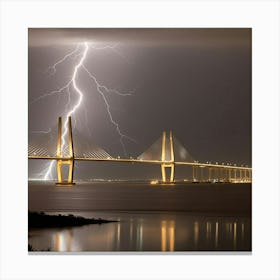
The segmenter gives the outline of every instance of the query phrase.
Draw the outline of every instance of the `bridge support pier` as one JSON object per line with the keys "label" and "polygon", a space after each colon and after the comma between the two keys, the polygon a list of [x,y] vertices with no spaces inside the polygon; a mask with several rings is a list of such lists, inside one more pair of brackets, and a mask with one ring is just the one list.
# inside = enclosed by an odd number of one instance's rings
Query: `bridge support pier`
{"label": "bridge support pier", "polygon": [[239,178],[240,182],[243,180],[243,174],[242,169],[239,169],[239,176],[240,180]]}
{"label": "bridge support pier", "polygon": [[[162,181],[162,182],[166,183],[169,182],[173,183],[174,181],[175,169],[175,165],[173,164],[161,164]],[[170,168],[170,175],[169,179],[167,178],[166,173],[166,169],[169,168]]]}
{"label": "bridge support pier", "polygon": [[192,180],[194,183],[195,179],[195,166],[192,166]]}
{"label": "bridge support pier", "polygon": [[200,174],[201,178],[200,181],[203,182],[204,180],[203,167],[200,167],[200,172],[201,170]]}
{"label": "bridge support pier", "polygon": [[208,181],[211,182],[211,168],[209,166],[208,171]]}
{"label": "bridge support pier", "polygon": [[[69,152],[68,153],[68,157],[64,158],[63,152],[62,139],[62,119],[63,118],[59,117],[58,122],[58,131],[57,150],[57,157],[60,159],[57,159],[57,181],[56,185],[59,186],[71,186],[75,184],[73,181],[74,163],[74,155],[73,144],[72,131],[71,118],[69,115],[68,120],[68,148]],[[68,175],[67,180],[63,180],[63,176],[62,167],[64,165],[68,166]]]}
{"label": "bridge support pier", "polygon": [[222,168],[219,168],[219,181],[224,181],[224,177],[223,170]]}
{"label": "bridge support pier", "polygon": [[[171,130],[170,133],[169,137],[170,155],[170,159],[167,159],[166,161],[166,133],[164,130],[162,137],[162,148],[161,159],[163,163],[161,164],[162,182],[165,183],[174,183],[175,173],[174,154],[173,138]],[[171,177],[167,178],[166,173],[166,169],[167,169],[170,168],[170,176]]]}
{"label": "bridge support pier", "polygon": [[231,182],[232,176],[231,177],[232,173],[232,171],[230,168],[228,171],[228,181]]}
{"label": "bridge support pier", "polygon": [[252,170],[247,171],[249,172],[249,181],[252,182]]}

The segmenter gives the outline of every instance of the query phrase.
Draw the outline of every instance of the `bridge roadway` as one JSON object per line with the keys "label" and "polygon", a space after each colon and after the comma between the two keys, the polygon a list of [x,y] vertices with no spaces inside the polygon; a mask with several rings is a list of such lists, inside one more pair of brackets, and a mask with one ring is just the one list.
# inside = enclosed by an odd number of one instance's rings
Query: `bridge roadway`
{"label": "bridge roadway", "polygon": [[202,167],[213,168],[221,168],[235,170],[251,170],[251,168],[249,167],[230,165],[213,164],[209,163],[189,162],[171,161],[149,160],[134,159],[114,158],[91,158],[73,157],[75,158],[68,157],[46,156],[41,156],[31,155],[33,156],[28,156],[28,159],[52,160],[64,160],[85,161],[90,161],[111,162],[115,162],[136,163],[157,164],[161,165],[162,164],[174,163],[176,165],[181,165],[194,166],[204,168]]}

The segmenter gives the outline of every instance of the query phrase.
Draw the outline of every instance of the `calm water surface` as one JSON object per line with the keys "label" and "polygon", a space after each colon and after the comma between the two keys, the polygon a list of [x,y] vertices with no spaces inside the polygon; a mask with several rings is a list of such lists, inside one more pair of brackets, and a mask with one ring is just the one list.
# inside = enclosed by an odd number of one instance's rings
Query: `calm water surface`
{"label": "calm water surface", "polygon": [[[111,223],[98,225],[89,225],[78,227],[46,229],[29,229],[29,242],[35,250],[44,251],[48,250],[60,252],[101,251],[235,251],[251,251],[251,218],[247,216],[222,216],[203,213],[198,214],[183,212],[137,212],[133,211],[125,212],[108,212],[92,211],[76,212],[71,211],[74,215],[78,215],[86,217],[97,217],[120,221]],[[69,214],[66,212],[51,212],[57,214]]]}
{"label": "calm water surface", "polygon": [[168,185],[152,185],[148,183],[124,182],[117,182],[78,183],[72,187],[55,187],[54,182],[41,183],[35,182],[29,182],[28,193],[28,208],[32,211],[43,211],[50,213],[72,214],[87,217],[101,218],[120,221],[98,225],[89,225],[78,227],[43,229],[28,229],[29,244],[36,250],[42,251],[75,252],[89,251],[93,252],[108,251],[232,251],[251,251],[251,184],[193,184],[179,183]]}

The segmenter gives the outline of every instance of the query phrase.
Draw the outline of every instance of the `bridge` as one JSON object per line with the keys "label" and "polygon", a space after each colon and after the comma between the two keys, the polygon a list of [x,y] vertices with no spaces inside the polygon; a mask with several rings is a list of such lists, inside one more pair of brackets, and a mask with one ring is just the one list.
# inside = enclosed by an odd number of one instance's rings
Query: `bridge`
{"label": "bridge", "polygon": [[[93,144],[89,145],[81,144],[74,147],[73,140],[73,135],[71,117],[68,117],[67,123],[68,139],[67,147],[64,141],[62,130],[62,117],[58,118],[58,131],[56,149],[55,144],[51,145],[50,149],[39,143],[29,143],[28,150],[28,159],[33,160],[55,160],[57,172],[57,185],[73,185],[74,165],[75,161],[91,161],[114,162],[120,162],[146,164],[155,164],[161,166],[161,183],[175,183],[175,167],[180,165],[189,166],[192,170],[192,182],[226,182],[230,183],[247,182],[252,182],[252,168],[245,166],[218,164],[213,164],[209,162],[203,163],[194,160],[187,150],[183,146],[173,135],[171,131],[167,137],[167,132],[163,132],[162,136],[147,150],[135,159],[131,158],[114,158],[101,148]],[[63,179],[62,166],[68,166],[68,174],[67,181]],[[47,140],[50,144],[54,139],[52,138]],[[156,181],[151,183],[158,183]]]}

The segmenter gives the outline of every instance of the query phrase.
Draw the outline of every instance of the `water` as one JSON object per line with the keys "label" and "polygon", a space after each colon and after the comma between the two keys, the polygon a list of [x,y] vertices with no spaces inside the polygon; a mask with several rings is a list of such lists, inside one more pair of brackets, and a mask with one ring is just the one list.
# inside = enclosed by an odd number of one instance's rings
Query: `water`
{"label": "water", "polygon": [[35,249],[44,251],[45,250],[65,252],[73,251],[77,252],[88,251],[202,251],[230,251],[234,250],[251,251],[251,231],[250,218],[246,217],[231,217],[211,216],[202,214],[192,215],[185,213],[139,213],[135,212],[125,213],[115,213],[77,212],[73,214],[78,214],[87,217],[100,217],[114,220],[118,219],[120,222],[97,225],[88,225],[80,227],[48,229],[34,229],[29,231],[29,242]]}
{"label": "water", "polygon": [[87,217],[93,217],[119,221],[100,225],[96,224],[78,227],[43,229],[29,229],[28,242],[35,250],[42,251],[71,252],[81,252],[88,251],[92,252],[141,251],[149,252],[186,251],[251,251],[251,223],[250,212],[246,211],[244,196],[247,196],[249,207],[251,187],[244,185],[217,185],[167,186],[151,186],[144,184],[130,186],[122,184],[97,184],[67,188],[58,188],[51,185],[29,185],[29,210],[41,210],[55,214],[72,214]]}

